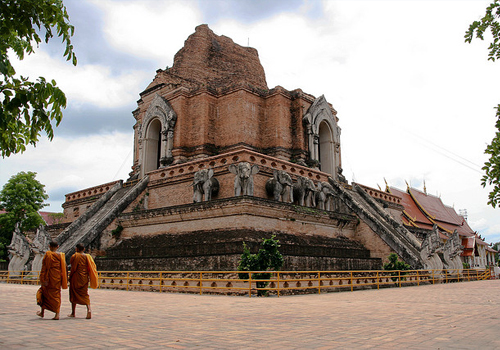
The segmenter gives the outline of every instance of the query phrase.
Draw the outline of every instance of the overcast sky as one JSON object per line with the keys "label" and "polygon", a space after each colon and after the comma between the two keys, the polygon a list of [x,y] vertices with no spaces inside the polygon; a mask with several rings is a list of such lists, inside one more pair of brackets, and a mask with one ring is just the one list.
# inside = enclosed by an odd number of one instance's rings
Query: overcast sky
{"label": "overcast sky", "polygon": [[0,186],[19,171],[35,171],[50,196],[46,210],[60,213],[65,194],[118,179],[127,180],[132,163],[134,111],[139,95],[153,79],[157,69],[172,66],[174,56],[198,24],[207,23],[216,34],[228,36],[242,46],[250,45],[258,50],[269,87],[282,86],[289,90],[298,88],[317,97],[323,94],[338,112],[344,173],[348,180],[376,188],[385,186],[384,177],[390,185],[405,190],[407,183],[422,191],[424,180],[428,193],[439,196],[445,204],[467,210],[469,225],[490,242],[500,241],[500,210],[486,206],[488,191],[480,185],[483,164],[487,159],[483,151],[494,136],[495,112],[493,108],[500,102],[500,63],[487,61],[487,42],[464,43],[464,34],[470,23],[482,17],[490,1],[378,1],[254,0],[244,1],[208,0],[204,1],[142,0],[64,0],[76,31],[73,40],[78,63],[76,68],[62,58],[64,48],[58,39],[39,47],[36,53],[15,64],[17,72],[34,80],[39,76],[56,80],[68,97],[68,107],[51,143],[43,136],[36,148],[30,147],[25,153],[0,160]]}

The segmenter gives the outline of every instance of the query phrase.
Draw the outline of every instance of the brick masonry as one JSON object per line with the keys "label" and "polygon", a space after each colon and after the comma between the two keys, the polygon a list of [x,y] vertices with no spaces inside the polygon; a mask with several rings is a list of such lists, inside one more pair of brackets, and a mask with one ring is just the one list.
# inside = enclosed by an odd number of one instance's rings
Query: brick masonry
{"label": "brick masonry", "polygon": [[[359,258],[348,254],[344,256],[332,255],[330,261],[317,259],[321,254],[311,251],[309,256],[289,254],[286,259],[289,268],[334,268],[339,267],[380,268],[382,259],[386,259],[391,250],[368,226],[364,224],[337,198],[332,213],[273,201],[265,189],[265,184],[275,170],[285,170],[295,179],[301,175],[317,182],[327,182],[329,174],[319,171],[314,165],[306,166],[310,152],[307,131],[303,119],[316,98],[299,89],[290,91],[278,86],[269,90],[256,49],[236,45],[230,38],[215,35],[205,24],[186,40],[184,47],[175,55],[173,67],[157,71],[154,79],[141,95],[137,108],[133,113],[135,120],[134,157],[131,178],[137,178],[140,174],[141,131],[149,108],[159,95],[176,115],[172,144],[172,163],[148,172],[150,180],[147,187],[101,235],[100,239],[92,244],[92,248],[103,251],[103,255],[127,239],[142,239],[145,243],[157,235],[176,235],[188,239],[193,232],[206,237],[218,232],[218,242],[222,242],[224,234],[240,228],[240,242],[250,232],[276,232],[286,235],[320,236],[324,239],[348,239],[364,246],[369,255],[362,258],[365,262],[342,262],[338,259]],[[64,204],[65,222],[69,223],[83,215],[90,205],[103,196],[114,183],[110,183],[68,194]],[[213,243],[209,255],[201,255],[197,263],[184,259],[184,265],[165,260],[156,260],[157,267],[173,266],[191,269],[195,266],[206,269],[216,266],[226,269],[233,269],[240,254],[233,249],[223,260],[217,251],[218,243]],[[227,167],[243,161],[259,166],[259,172],[254,176],[255,198],[238,199],[234,197],[234,176]],[[193,177],[197,170],[212,168],[220,184],[220,190],[210,203],[205,202],[193,204]],[[384,193],[374,190],[372,196],[380,196],[377,200],[386,201],[394,212],[400,210],[395,198],[383,199]],[[119,239],[112,235],[110,231],[119,226],[124,228]],[[127,263],[130,268],[145,256],[135,256]],[[328,104],[329,113],[338,121],[334,108]],[[340,159],[340,143],[337,153]]]}

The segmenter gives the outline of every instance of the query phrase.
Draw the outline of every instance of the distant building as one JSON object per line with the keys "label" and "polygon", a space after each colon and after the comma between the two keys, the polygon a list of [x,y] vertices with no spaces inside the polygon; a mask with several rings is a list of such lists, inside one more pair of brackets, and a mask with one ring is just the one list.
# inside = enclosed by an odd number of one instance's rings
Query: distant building
{"label": "distant building", "polygon": [[461,239],[464,250],[461,255],[463,262],[467,264],[471,267],[483,268],[493,265],[495,261],[495,256],[498,252],[490,247],[468,224],[466,219],[462,216],[457,214],[454,208],[445,205],[439,197],[431,195],[408,186],[406,192],[393,187],[388,187],[386,192],[396,195],[402,199],[401,203],[404,207],[401,217],[402,221],[407,228],[421,238],[423,230],[432,230],[433,226],[437,225],[443,243],[448,240],[456,229]]}

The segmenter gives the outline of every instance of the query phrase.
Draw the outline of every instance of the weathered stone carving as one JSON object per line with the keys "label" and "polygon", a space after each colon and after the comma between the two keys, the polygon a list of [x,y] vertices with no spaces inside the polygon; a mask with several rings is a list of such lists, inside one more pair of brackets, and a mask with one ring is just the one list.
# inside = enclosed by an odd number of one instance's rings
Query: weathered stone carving
{"label": "weathered stone carving", "polygon": [[[146,172],[156,169],[156,165],[159,160],[162,168],[172,163],[173,159],[172,153],[173,145],[174,132],[177,116],[167,100],[157,93],[149,106],[147,110],[144,118],[138,128],[138,132],[139,160],[135,167],[137,173],[139,170],[142,178]],[[158,120],[160,125],[157,131],[152,131],[150,127],[154,120]],[[160,139],[158,140],[158,131],[160,134]],[[158,147],[158,141],[161,146]],[[158,149],[161,151],[158,154]]]}
{"label": "weathered stone carving", "polygon": [[194,174],[193,187],[193,203],[201,202],[203,200],[210,201],[213,195],[217,195],[219,188],[219,183],[217,179],[213,177],[214,171],[213,169],[201,169]]}
{"label": "weathered stone carving", "polygon": [[293,195],[295,200],[298,204],[302,206],[315,207],[316,205],[316,187],[311,179],[302,176],[298,176],[296,181],[293,185]]}
{"label": "weathered stone carving", "polygon": [[439,253],[442,253],[443,248],[439,237],[439,233],[436,225],[434,225],[432,232],[428,234],[422,243],[421,248],[420,255],[424,269],[431,270],[443,270],[443,265],[442,261],[439,256]]}
{"label": "weathered stone carving", "polygon": [[306,129],[309,153],[309,163],[315,165],[314,167],[320,166],[321,171],[328,173],[336,180],[341,181],[346,178],[339,178],[338,171],[341,165],[340,146],[340,129],[337,124],[336,115],[336,111],[332,110],[330,106],[323,95],[315,99],[315,100],[308,110],[306,114],[302,119]]}
{"label": "weathered stone carving", "polygon": [[337,173],[338,181],[342,183],[348,183],[347,179],[345,177],[342,173],[343,173],[343,171],[342,167],[338,166],[337,169]]}
{"label": "weathered stone carving", "polygon": [[334,199],[335,193],[333,187],[329,183],[325,182],[318,182],[317,187],[316,200],[317,204],[317,208],[322,210],[333,211],[334,209]]}
{"label": "weathered stone carving", "polygon": [[26,263],[28,262],[30,255],[30,248],[29,243],[27,239],[24,234],[20,232],[19,222],[17,223],[14,230],[12,239],[10,245],[7,247],[9,252],[11,255],[10,261],[8,266],[8,270],[11,276],[19,275],[19,271],[24,271],[26,268]]}
{"label": "weathered stone carving", "polygon": [[49,245],[51,238],[49,234],[45,231],[45,227],[41,224],[37,230],[37,231],[33,241],[31,244],[31,250],[34,252],[34,256],[31,267],[31,271],[35,272],[41,270],[43,257],[46,251],[49,250]]}
{"label": "weathered stone carving", "polygon": [[228,166],[228,170],[232,173],[236,175],[235,177],[234,186],[235,196],[246,195],[253,196],[254,192],[254,184],[253,175],[257,174],[260,168],[256,165],[251,165],[247,162],[241,162],[236,165],[232,164]]}
{"label": "weathered stone carving", "polygon": [[462,252],[464,247],[462,245],[457,230],[455,230],[450,238],[445,242],[443,252],[444,264],[447,269],[458,270],[459,274],[463,269],[463,264],[461,260],[460,255]]}
{"label": "weathered stone carving", "polygon": [[282,170],[274,170],[273,177],[267,180],[266,185],[266,190],[268,194],[273,196],[274,200],[286,202],[291,203],[293,202],[293,185],[291,176],[286,172]]}

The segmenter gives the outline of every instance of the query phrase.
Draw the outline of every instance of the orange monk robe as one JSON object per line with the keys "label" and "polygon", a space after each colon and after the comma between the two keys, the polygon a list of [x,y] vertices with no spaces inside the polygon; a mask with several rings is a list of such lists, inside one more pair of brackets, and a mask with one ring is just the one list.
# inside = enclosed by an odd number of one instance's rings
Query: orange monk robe
{"label": "orange monk robe", "polygon": [[64,253],[60,253],[49,251],[47,251],[42,261],[42,266],[40,274],[40,279],[42,295],[43,295],[40,307],[56,313],[59,313],[61,302],[61,288],[66,289],[67,287],[67,273]]}
{"label": "orange monk robe", "polygon": [[91,304],[88,292],[89,281],[92,289],[97,287],[97,273],[95,264],[91,256],[86,254],[77,252],[70,259],[71,268],[70,275],[70,302],[74,304],[87,305]]}

